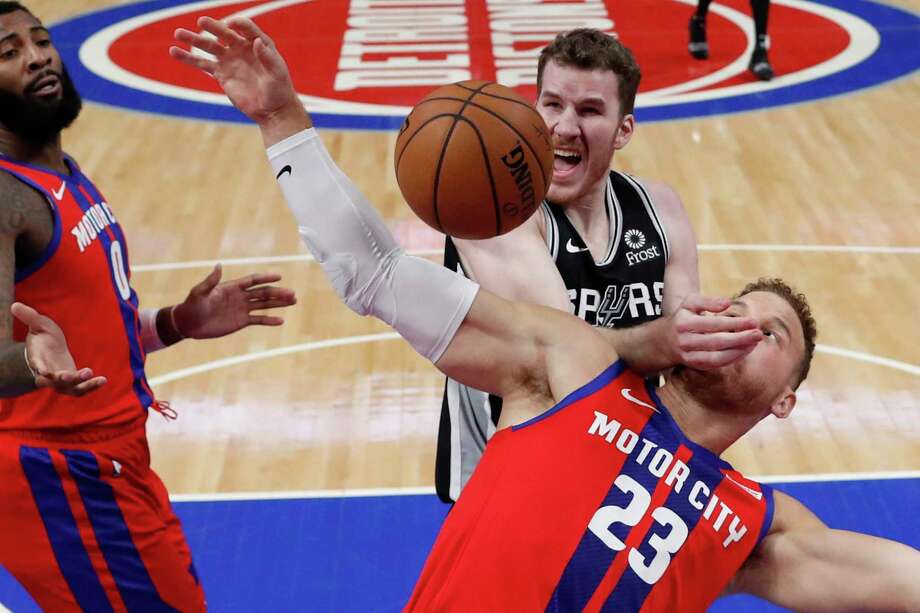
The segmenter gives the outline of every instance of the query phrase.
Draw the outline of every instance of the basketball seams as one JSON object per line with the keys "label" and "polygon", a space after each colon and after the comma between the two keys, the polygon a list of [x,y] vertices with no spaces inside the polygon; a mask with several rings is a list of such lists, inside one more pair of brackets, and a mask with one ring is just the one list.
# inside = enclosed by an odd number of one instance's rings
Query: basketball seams
{"label": "basketball seams", "polygon": [[[441,170],[443,166],[444,158],[452,136],[456,127],[457,123],[461,117],[463,112],[473,97],[477,94],[478,89],[472,93],[457,112],[447,134],[444,139],[438,160],[435,173],[433,189],[433,198],[432,202],[435,221],[440,231],[448,235],[450,233],[445,231],[441,222],[438,207],[438,196]],[[488,83],[481,86],[486,87]]]}
{"label": "basketball seams", "polygon": [[455,121],[458,115],[457,113],[442,113],[428,119],[424,122],[410,135],[400,151],[396,161],[396,172],[398,175],[402,157],[409,145],[412,141],[422,130],[426,126],[434,120],[446,117],[453,117]]}
{"label": "basketball seams", "polygon": [[478,127],[469,118],[459,115],[456,121],[462,121],[468,125],[474,132],[479,142],[483,161],[485,165],[491,190],[496,221],[496,235],[501,234],[501,230],[502,218],[500,205],[489,156],[484,139]]}
{"label": "basketball seams", "polygon": [[[483,96],[513,103],[526,108],[532,111],[537,112],[532,105],[524,100],[520,100],[518,99],[482,91],[476,91],[477,94]],[[460,83],[455,83],[454,85],[468,91],[474,91],[473,89],[463,85]],[[492,82],[487,85],[493,84]]]}

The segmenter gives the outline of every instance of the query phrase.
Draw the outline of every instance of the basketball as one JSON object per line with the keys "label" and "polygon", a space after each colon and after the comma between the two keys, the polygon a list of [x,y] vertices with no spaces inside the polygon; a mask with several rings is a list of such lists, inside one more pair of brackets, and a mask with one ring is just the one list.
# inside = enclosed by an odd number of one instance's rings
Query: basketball
{"label": "basketball", "polygon": [[396,178],[404,198],[415,213],[430,226],[448,235],[466,239],[490,238],[511,231],[529,218],[543,199],[552,179],[553,153],[549,132],[541,116],[526,100],[507,87],[486,81],[463,81],[436,89],[418,103],[405,120],[397,139],[395,151]]}

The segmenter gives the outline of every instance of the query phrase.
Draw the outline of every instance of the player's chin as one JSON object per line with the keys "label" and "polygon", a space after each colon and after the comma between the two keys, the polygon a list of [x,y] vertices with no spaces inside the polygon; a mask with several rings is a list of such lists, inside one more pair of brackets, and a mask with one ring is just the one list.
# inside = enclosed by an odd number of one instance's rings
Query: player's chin
{"label": "player's chin", "polygon": [[555,204],[565,206],[575,201],[582,193],[582,185],[583,181],[571,180],[573,177],[561,177],[558,181],[554,170],[554,176],[553,181],[548,189],[546,199]]}

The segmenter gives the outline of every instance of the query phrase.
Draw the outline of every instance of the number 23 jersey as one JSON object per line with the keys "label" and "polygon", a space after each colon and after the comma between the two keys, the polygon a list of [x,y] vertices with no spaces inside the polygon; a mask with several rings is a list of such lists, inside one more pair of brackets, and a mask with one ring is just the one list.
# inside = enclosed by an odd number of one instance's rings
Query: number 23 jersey
{"label": "number 23 jersey", "polygon": [[713,453],[687,438],[647,382],[618,362],[551,409],[529,421],[495,433],[478,467],[443,525],[406,610],[702,611],[715,600],[769,529],[773,512],[772,489],[746,478]]}

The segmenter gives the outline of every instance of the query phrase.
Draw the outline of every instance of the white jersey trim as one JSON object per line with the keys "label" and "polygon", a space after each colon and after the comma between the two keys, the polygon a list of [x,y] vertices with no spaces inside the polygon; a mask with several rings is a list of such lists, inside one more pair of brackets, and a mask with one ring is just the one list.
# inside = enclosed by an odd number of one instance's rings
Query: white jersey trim
{"label": "white jersey trim", "polygon": [[653,225],[656,229],[662,241],[665,262],[668,261],[670,252],[669,245],[666,233],[655,208],[652,200],[646,189],[636,177],[625,173],[617,173],[622,176],[632,185],[639,195],[645,206]]}
{"label": "white jersey trim", "polygon": [[605,200],[610,228],[610,235],[608,241],[608,248],[606,256],[599,262],[596,263],[597,267],[609,265],[614,259],[619,249],[621,229],[623,217],[621,206],[615,192],[610,175],[608,172],[605,193]]}
{"label": "white jersey trim", "polygon": [[547,202],[543,201],[541,204],[541,209],[545,222],[545,241],[553,260],[557,262],[559,246],[559,230],[556,220],[551,211]]}

